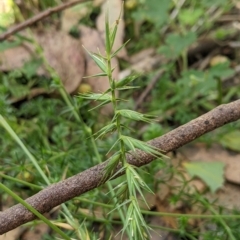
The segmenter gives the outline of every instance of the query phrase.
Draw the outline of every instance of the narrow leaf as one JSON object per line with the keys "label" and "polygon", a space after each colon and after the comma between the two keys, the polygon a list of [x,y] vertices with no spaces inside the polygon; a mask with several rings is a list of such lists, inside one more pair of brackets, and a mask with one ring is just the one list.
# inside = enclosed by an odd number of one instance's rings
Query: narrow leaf
{"label": "narrow leaf", "polygon": [[127,41],[114,52],[111,56],[111,58],[112,58],[117,55],[118,52],[121,51],[122,48],[126,46],[126,45],[130,40],[130,39]]}
{"label": "narrow leaf", "polygon": [[98,73],[98,74],[87,76],[86,76],[82,78],[87,78],[96,77],[107,76],[107,74],[105,73]]}
{"label": "narrow leaf", "polygon": [[118,139],[112,146],[109,150],[106,155],[108,155],[110,152],[114,147],[118,142],[119,144],[120,139]]}
{"label": "narrow leaf", "polygon": [[86,51],[87,51],[90,56],[102,71],[106,74],[107,74],[107,66],[105,62],[104,57],[103,57],[98,54],[89,52],[84,46],[83,46]]}
{"label": "narrow leaf", "polygon": [[111,32],[110,40],[111,42],[111,50],[115,41],[116,33],[117,33],[118,25],[120,21],[123,9],[123,7],[124,1],[121,7],[121,10],[119,14],[118,19],[116,20],[114,28]]}
{"label": "narrow leaf", "polygon": [[154,118],[154,116],[138,113],[138,112],[126,109],[121,109],[123,110],[118,110],[117,113],[126,118],[137,121],[142,121],[146,122],[151,123],[153,118]]}
{"label": "narrow leaf", "polygon": [[138,86],[124,86],[126,87],[118,88],[116,89],[120,91],[123,90],[136,89],[140,87]]}
{"label": "narrow leaf", "polygon": [[104,175],[102,179],[102,182],[105,182],[109,177],[113,177],[112,176],[115,171],[117,166],[118,166],[120,159],[121,155],[120,152],[118,152],[114,154],[109,160],[107,165],[104,170]]}
{"label": "narrow leaf", "polygon": [[116,88],[120,88],[125,86],[133,81],[141,75],[131,75],[129,76],[128,76],[117,82],[116,83]]}
{"label": "narrow leaf", "polygon": [[107,74],[107,67],[105,62],[104,59],[100,58],[95,54],[91,54],[92,59],[93,59],[98,66],[103,72]]}
{"label": "narrow leaf", "polygon": [[102,128],[97,132],[93,135],[97,135],[97,136],[96,140],[97,139],[108,133],[115,131],[117,127],[115,123],[110,123],[112,124],[109,124],[106,126]]}
{"label": "narrow leaf", "polygon": [[111,101],[112,97],[111,99],[111,96],[108,94],[103,95],[105,94],[91,93],[89,94],[80,94],[81,97],[87,99],[91,100],[106,101]]}
{"label": "narrow leaf", "polygon": [[109,56],[111,52],[111,35],[109,25],[109,17],[108,8],[105,16],[105,46],[108,57]]}
{"label": "narrow leaf", "polygon": [[103,106],[111,102],[110,100],[107,100],[101,103],[95,107],[90,109],[89,111],[91,111],[98,108]]}
{"label": "narrow leaf", "polygon": [[160,152],[160,149],[158,149],[146,143],[136,139],[126,136],[122,135],[121,138],[124,142],[131,150],[136,151],[136,147],[137,148],[154,156],[155,157],[162,157],[165,155]]}
{"label": "narrow leaf", "polygon": [[114,44],[117,31],[118,26],[116,23],[113,30],[112,30],[110,38],[111,43],[110,47],[111,45],[111,50],[113,46],[113,44]]}

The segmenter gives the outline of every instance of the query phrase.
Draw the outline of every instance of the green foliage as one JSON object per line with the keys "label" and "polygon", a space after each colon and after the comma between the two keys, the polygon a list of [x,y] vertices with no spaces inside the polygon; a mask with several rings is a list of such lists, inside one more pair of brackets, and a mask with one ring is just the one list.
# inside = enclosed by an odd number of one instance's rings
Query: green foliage
{"label": "green foliage", "polygon": [[160,3],[158,0],[148,0],[146,5],[146,1],[144,1],[144,3],[140,5],[138,10],[133,13],[133,18],[136,20],[140,20],[145,19],[151,22],[157,27],[161,27],[168,19],[168,10],[170,9],[171,5],[171,1],[166,0],[162,0]]}
{"label": "green foliage", "polygon": [[[104,75],[108,77],[110,88],[102,94],[85,94],[81,96],[86,99],[98,101],[103,101],[97,107],[101,107],[108,103],[112,104],[114,112],[114,116],[110,123],[98,131],[95,135],[102,137],[111,132],[116,132],[117,136],[117,139],[108,152],[109,154],[114,148],[118,148],[118,149],[109,160],[104,172],[103,181],[113,177],[120,172],[125,172],[125,181],[115,188],[117,199],[116,210],[123,212],[126,214],[122,232],[127,232],[129,239],[149,239],[150,237],[149,227],[142,216],[138,202],[138,195],[140,195],[144,202],[147,204],[141,189],[150,191],[149,187],[145,184],[143,179],[138,174],[134,167],[127,163],[126,156],[130,149],[134,153],[136,149],[140,149],[157,157],[163,156],[158,149],[152,147],[146,143],[126,135],[125,136],[124,129],[129,127],[124,125],[122,119],[126,118],[135,121],[151,122],[153,117],[149,115],[139,113],[135,111],[126,109],[120,109],[118,102],[123,100],[116,98],[117,90],[122,89],[126,90],[132,88],[127,85],[137,78],[136,76],[128,77],[117,82],[112,75],[113,69],[111,65],[111,60],[126,44],[122,45],[116,52],[112,53],[112,48],[115,40],[118,24],[116,23],[114,27],[110,30],[108,19],[108,14],[106,14],[105,27],[105,42],[106,56],[99,54],[89,52],[89,54],[96,64],[103,72],[94,76]],[[117,166],[122,166],[118,172],[117,170]],[[121,20],[119,15],[119,17],[117,21]]]}
{"label": "green foliage", "polygon": [[16,41],[17,40],[9,42],[8,41],[0,42],[0,52],[1,52],[8,49],[16,47],[22,44],[22,40],[18,40]]}
{"label": "green foliage", "polygon": [[225,134],[224,135],[224,136],[220,138],[220,143],[225,147],[234,151],[240,152],[240,132],[239,130],[236,130],[229,132]]}
{"label": "green foliage", "polygon": [[143,140],[146,141],[147,141],[162,135],[166,132],[165,131],[161,125],[156,123],[153,123],[149,125],[148,124],[147,128],[143,134]]}
{"label": "green foliage", "polygon": [[234,74],[234,70],[230,68],[230,66],[229,62],[224,62],[226,63],[220,63],[210,68],[208,72],[208,78],[212,79],[216,78],[220,78],[222,79],[233,76]]}
{"label": "green foliage", "polygon": [[188,172],[192,177],[196,176],[201,178],[209,187],[212,192],[214,192],[222,186],[224,182],[224,164],[220,162],[195,162],[191,163],[184,163],[184,166]]}
{"label": "green foliage", "polygon": [[190,32],[187,33],[183,35],[182,35],[175,33],[168,34],[165,41],[165,45],[160,47],[158,52],[164,54],[167,58],[171,58],[175,59],[176,58],[188,48],[191,44],[195,42],[197,38],[196,33]]}
{"label": "green foliage", "polygon": [[36,73],[38,69],[42,64],[42,60],[40,59],[34,59],[28,62],[25,62],[22,69],[21,68],[21,72],[25,75],[27,79],[31,79]]}
{"label": "green foliage", "polygon": [[[127,42],[113,53],[112,48],[116,36],[117,24],[112,26],[106,18],[106,56],[99,53],[89,53],[92,58],[102,72],[95,76],[105,76],[109,78],[110,87],[106,92],[85,94],[78,97],[69,96],[64,90],[60,79],[44,58],[43,53],[39,50],[37,58],[25,63],[23,67],[9,72],[0,72],[0,113],[16,135],[11,135],[1,127],[0,132],[0,170],[3,184],[23,198],[43,188],[49,183],[54,183],[78,173],[107,159],[109,161],[102,181],[115,178],[116,174],[125,171],[125,176],[108,182],[103,186],[69,202],[62,206],[62,213],[58,217],[58,222],[73,226],[74,231],[64,230],[67,235],[75,239],[110,239],[114,223],[122,225],[122,235],[125,230],[129,239],[148,239],[153,227],[146,223],[146,215],[154,213],[143,211],[139,204],[139,200],[147,204],[145,193],[157,188],[159,182],[169,185],[171,178],[177,174],[182,175],[158,151],[139,139],[147,141],[163,134],[179,125],[187,122],[222,103],[226,103],[240,97],[240,86],[225,85],[223,79],[233,76],[234,72],[230,63],[220,64],[203,70],[193,69],[187,55],[187,51],[202,33],[210,32],[214,39],[224,39],[237,33],[229,29],[224,29],[221,24],[215,24],[215,15],[209,10],[215,9],[217,14],[225,12],[233,4],[226,0],[202,1],[187,1],[181,6],[179,1],[138,0],[134,9],[125,10],[126,28],[126,39],[131,38],[131,42]],[[177,204],[180,200],[188,206],[199,205],[203,211],[212,214],[210,219],[200,222],[206,226],[213,223],[214,231],[203,232],[198,229],[191,229],[188,223],[191,215],[173,215],[179,222],[178,229],[166,229],[176,233],[179,237],[189,239],[234,239],[234,236],[239,236],[239,225],[238,212],[231,212],[217,206],[215,202],[207,201],[202,194],[191,194],[184,191],[189,184],[182,178],[183,187],[176,187],[174,194],[168,199],[171,204]],[[116,82],[112,75],[113,69],[110,60],[125,46],[130,54],[151,47],[171,61],[160,65],[165,71],[140,108],[145,114],[133,110],[136,100],[144,87],[150,83],[153,73],[147,73],[143,76],[135,73]],[[234,123],[217,130],[213,134],[204,136],[199,140],[209,143],[217,142],[234,151],[239,151],[239,123]],[[205,165],[200,163],[187,165],[190,173],[203,179],[214,192],[222,183],[222,165]],[[146,173],[126,163],[126,153],[134,154],[137,148],[145,151],[160,159],[144,167]],[[15,47],[25,42],[37,44],[34,40],[23,37],[20,33],[10,41],[0,42],[0,51]],[[98,108],[110,103],[114,106],[114,118],[102,123],[98,117]],[[38,96],[28,100],[29,92],[35,87],[54,90],[58,95]],[[36,72],[41,64],[48,70],[50,77],[39,77]],[[56,4],[56,1],[45,1],[40,1],[40,8],[45,9]],[[100,8],[95,9],[91,6],[86,21],[93,26],[89,21]],[[86,104],[90,101],[95,101],[100,103],[89,112]],[[169,177],[155,179],[160,170]],[[44,235],[44,239],[55,239],[56,235]],[[100,231],[92,232],[93,227],[99,223]],[[99,217],[95,208],[101,209],[103,216]],[[224,217],[230,213],[235,214],[226,221]],[[88,214],[83,209],[90,209]],[[196,217],[205,218],[203,214]],[[158,124],[153,116],[157,116]],[[22,145],[16,145],[20,141]],[[28,224],[34,227],[34,223]],[[5,193],[1,196],[6,197]]]}
{"label": "green foliage", "polygon": [[200,17],[204,15],[204,9],[202,8],[195,8],[193,9],[184,9],[180,12],[179,17],[180,24],[182,24],[188,26],[194,26],[196,24]]}
{"label": "green foliage", "polygon": [[[230,3],[226,0],[214,0],[214,2],[215,6],[220,7],[222,7],[227,5]],[[201,5],[205,7],[211,7],[212,5],[208,0],[204,0],[200,2]]]}
{"label": "green foliage", "polygon": [[[196,117],[196,112],[201,112],[201,109],[206,109],[207,111],[211,109],[215,106],[214,101],[217,102],[219,94],[218,83],[216,80],[217,76],[222,78],[228,76],[228,77],[233,75],[233,70],[229,68],[226,64],[217,65],[205,71],[193,70],[191,69],[187,71],[181,73],[181,77],[175,83],[169,80],[169,73],[165,74],[158,83],[156,87],[153,92],[152,111],[156,110],[164,112],[171,109],[174,113],[174,119],[178,121],[182,124],[187,122]],[[159,107],[159,102],[163,103]],[[221,66],[224,70],[220,70]],[[163,92],[159,95],[159,91]],[[169,99],[166,102],[165,99]]]}

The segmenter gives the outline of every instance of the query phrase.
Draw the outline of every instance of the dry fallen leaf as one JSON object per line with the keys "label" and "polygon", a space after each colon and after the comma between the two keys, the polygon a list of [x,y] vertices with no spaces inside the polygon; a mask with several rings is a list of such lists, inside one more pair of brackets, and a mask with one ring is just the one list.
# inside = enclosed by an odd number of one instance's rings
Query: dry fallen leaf
{"label": "dry fallen leaf", "polygon": [[22,45],[24,44],[21,45],[13,48],[8,49],[4,51],[0,52],[0,71],[10,71],[23,66],[23,64],[31,59],[33,53],[32,48],[29,48],[26,44]]}
{"label": "dry fallen leaf", "polygon": [[60,31],[57,31],[53,29],[49,29],[47,32],[41,33],[36,34],[37,38],[39,42],[42,46],[44,50],[44,54],[47,60],[52,67],[56,70],[62,81],[64,85],[67,92],[72,93],[76,91],[82,80],[84,73],[84,66],[85,68],[84,60],[84,56],[80,42],[80,41],[73,38],[64,32]]}
{"label": "dry fallen leaf", "polygon": [[[43,48],[46,59],[52,68],[54,68],[60,77],[64,85],[67,92],[72,93],[76,91],[82,80],[84,73],[84,55],[82,51],[82,47],[79,40],[74,39],[64,32],[53,29],[48,29],[47,31],[43,31],[33,34],[42,47]],[[14,48],[8,49],[0,53],[0,70],[5,71],[10,71],[14,69],[22,67],[25,63],[36,57],[34,51],[34,46],[28,43],[24,44]],[[39,74],[43,74],[48,76],[49,74],[44,68],[40,67],[37,72]]]}

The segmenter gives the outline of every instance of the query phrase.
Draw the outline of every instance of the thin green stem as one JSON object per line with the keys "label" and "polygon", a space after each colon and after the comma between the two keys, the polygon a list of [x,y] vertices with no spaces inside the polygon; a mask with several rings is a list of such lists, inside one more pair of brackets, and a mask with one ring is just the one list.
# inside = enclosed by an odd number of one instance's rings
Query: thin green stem
{"label": "thin green stem", "polygon": [[10,135],[18,144],[22,149],[28,157],[39,173],[46,183],[48,185],[50,185],[50,182],[46,175],[41,168],[38,163],[36,159],[35,158],[25,146],[18,136],[16,134],[12,129],[5,119],[4,119],[2,115],[0,115],[0,123]]}
{"label": "thin green stem", "polygon": [[[121,139],[122,132],[121,127],[121,121],[120,123],[121,118],[118,114],[117,116],[117,105],[116,96],[115,81],[112,76],[111,56],[111,52],[107,52],[107,61],[108,75],[109,83],[111,87],[112,104],[115,116],[116,116],[116,122],[118,139]],[[126,160],[125,151],[126,153],[125,146],[125,145],[123,141],[124,140],[120,140],[120,143],[121,159],[123,167],[125,165],[127,161]]]}
{"label": "thin green stem", "polygon": [[[28,157],[39,173],[44,180],[47,185],[49,185],[51,184],[45,173],[43,171],[39,165],[37,161],[33,155],[31,153],[26,147],[21,140],[12,129],[5,119],[0,114],[0,123],[10,135],[19,145]],[[62,204],[63,209],[65,210],[67,215],[71,218],[73,218],[71,214],[67,208],[65,204]]]}
{"label": "thin green stem", "polygon": [[[50,66],[43,53],[43,50],[34,38],[30,31],[29,31],[32,36],[33,42],[37,51],[41,57],[43,61],[44,65],[50,74],[53,79],[57,80],[59,91],[62,97],[66,104],[71,110],[75,119],[80,123],[86,133],[86,134],[90,136],[90,140],[93,148],[94,153],[97,159],[98,163],[101,163],[102,161],[97,148],[95,139],[93,138],[91,129],[85,124],[77,110],[71,100],[62,83],[55,70]],[[110,191],[111,195],[114,200],[115,204],[117,201],[114,197],[114,192],[112,186],[110,182],[108,182],[107,185]],[[73,217],[64,203],[62,206],[64,210],[71,219],[73,219]],[[121,218],[124,223],[124,216],[122,210],[118,208],[119,209],[118,211]],[[116,103],[116,99],[114,98],[115,99],[115,103]],[[110,71],[111,73],[111,69],[110,67]]]}
{"label": "thin green stem", "polygon": [[[177,213],[161,212],[149,211],[145,210],[141,210],[142,213],[147,215],[158,216],[164,216],[177,217],[175,218],[182,217],[192,218],[207,219],[212,219],[222,217],[220,218],[228,219],[232,219],[232,218],[236,219],[240,219],[240,215],[228,215],[210,214],[206,214],[208,215],[202,214],[185,214]],[[103,207],[107,208],[112,209],[114,206],[110,204],[106,204],[94,201],[92,201],[88,199],[80,197],[76,198],[74,198],[86,203],[90,203],[94,205]]]}
{"label": "thin green stem", "polygon": [[[150,224],[149,226],[152,228],[160,229],[168,232],[177,233],[181,234],[181,230],[170,228],[157,225],[154,225]],[[190,239],[195,240],[196,240],[198,239],[194,237],[190,234],[186,232],[183,234]]]}
{"label": "thin green stem", "polygon": [[142,213],[147,215],[158,216],[162,216],[177,217],[175,218],[180,217],[194,218],[205,219],[213,219],[221,217],[222,218],[229,219],[233,218],[238,219],[240,219],[240,215],[228,215],[210,214],[206,214],[208,215],[202,214],[183,214],[175,213],[161,212],[157,212],[151,211],[141,210]]}
{"label": "thin green stem", "polygon": [[[75,107],[69,98],[68,94],[67,93],[62,85],[61,81],[58,81],[60,85],[59,90],[59,91],[61,95],[68,107],[72,110],[74,118],[80,123],[84,130],[87,135],[89,136],[93,149],[95,155],[98,163],[101,163],[102,161],[98,151],[95,139],[93,138],[91,129],[86,125],[77,111]],[[107,185],[112,197],[113,198],[115,203],[117,203],[117,201],[114,197],[114,192],[112,186],[110,182],[107,182]],[[55,70],[50,67],[47,61],[45,61],[45,65],[52,76],[54,76],[56,75]],[[122,220],[123,222],[124,220],[124,216],[122,210],[118,208],[119,210],[119,214]],[[63,206],[65,211],[66,211],[70,214],[69,210],[64,206]],[[45,59],[43,55],[42,57],[44,59]]]}
{"label": "thin green stem", "polygon": [[231,230],[227,224],[223,219],[221,215],[218,215],[217,211],[201,196],[199,198],[200,202],[202,202],[204,206],[205,205],[215,216],[217,215],[220,217],[216,218],[219,222],[224,228],[229,237],[230,240],[236,240],[236,239],[233,234]]}
{"label": "thin green stem", "polygon": [[14,182],[19,183],[34,189],[41,190],[43,189],[43,187],[27,182],[13,177],[6,175],[0,172],[0,176],[3,178],[10,180]]}
{"label": "thin green stem", "polygon": [[1,183],[0,184],[0,189],[1,189],[7,193],[17,201],[23,205],[26,208],[30,211],[36,216],[44,222],[56,232],[65,239],[67,240],[71,240],[66,234],[59,229],[59,228],[46,218],[34,208],[29,204],[21,198],[18,195],[11,191],[11,190]]}
{"label": "thin green stem", "polygon": [[188,51],[184,50],[181,55],[182,57],[183,65],[183,69],[181,70],[186,71],[187,71],[188,67],[188,65],[187,52]]}
{"label": "thin green stem", "polygon": [[[227,224],[220,215],[219,218],[216,219],[220,222],[218,223],[221,223],[228,235],[230,240],[236,240],[236,239],[233,234],[231,230]],[[217,215],[217,211],[212,207],[209,205],[208,207],[211,212]]]}
{"label": "thin green stem", "polygon": [[219,105],[222,104],[223,93],[222,84],[221,78],[218,77],[216,78],[217,82],[218,96],[218,103]]}

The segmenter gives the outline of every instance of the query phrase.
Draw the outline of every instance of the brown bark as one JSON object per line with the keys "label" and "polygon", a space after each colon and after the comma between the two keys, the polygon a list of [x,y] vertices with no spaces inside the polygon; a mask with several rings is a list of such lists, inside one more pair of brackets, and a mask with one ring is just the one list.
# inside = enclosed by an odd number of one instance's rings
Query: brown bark
{"label": "brown bark", "polygon": [[[174,150],[213,130],[233,121],[240,119],[240,100],[238,100],[228,104],[221,105],[207,113],[193,120],[186,124],[179,127],[160,137],[154,139],[148,142],[151,145],[165,152],[169,152]],[[108,162],[104,162],[82,172],[63,181],[53,184],[29,198],[25,200],[40,212],[43,213],[47,212],[56,206],[99,186],[101,182],[104,167]],[[3,234],[21,225],[34,219],[36,217],[20,204],[18,204],[0,213],[0,234]],[[139,150],[138,150],[135,156],[129,154],[127,157],[128,162],[138,167],[145,165],[154,160],[153,156]]]}

